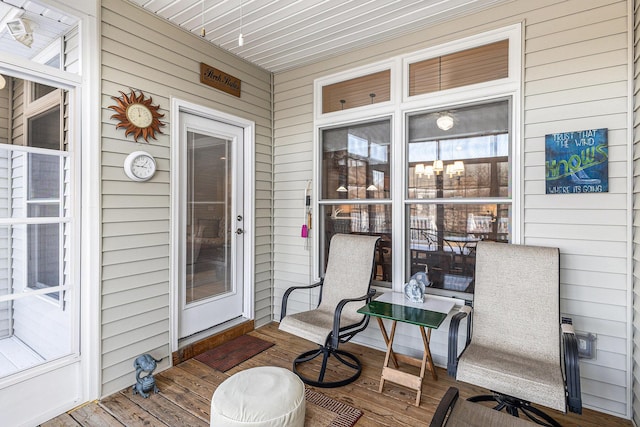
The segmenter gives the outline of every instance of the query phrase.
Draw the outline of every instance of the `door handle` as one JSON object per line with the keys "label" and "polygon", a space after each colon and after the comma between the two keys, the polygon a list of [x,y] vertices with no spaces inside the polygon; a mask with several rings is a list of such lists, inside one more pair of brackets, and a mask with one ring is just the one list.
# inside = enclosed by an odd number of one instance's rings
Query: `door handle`
{"label": "door handle", "polygon": [[241,228],[236,228],[238,229],[234,232],[238,235],[240,235],[244,233],[244,230]]}

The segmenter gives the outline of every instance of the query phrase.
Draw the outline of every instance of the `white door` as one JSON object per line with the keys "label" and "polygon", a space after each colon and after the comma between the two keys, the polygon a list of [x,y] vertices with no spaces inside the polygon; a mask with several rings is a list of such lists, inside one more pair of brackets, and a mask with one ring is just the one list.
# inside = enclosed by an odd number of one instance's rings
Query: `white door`
{"label": "white door", "polygon": [[242,316],[243,310],[243,247],[244,243],[243,180],[243,128],[185,112],[180,112],[179,189],[180,216],[179,220],[179,243],[181,247],[179,259],[179,339]]}

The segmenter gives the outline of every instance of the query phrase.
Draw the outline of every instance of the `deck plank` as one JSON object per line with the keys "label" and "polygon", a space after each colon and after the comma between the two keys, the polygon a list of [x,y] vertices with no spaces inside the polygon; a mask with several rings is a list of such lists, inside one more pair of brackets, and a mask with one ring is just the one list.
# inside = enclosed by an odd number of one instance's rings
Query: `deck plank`
{"label": "deck plank", "polygon": [[73,419],[67,412],[53,419],[41,424],[40,427],[77,427],[82,426],[78,422]]}
{"label": "deck plank", "polygon": [[[235,373],[256,366],[278,366],[291,369],[293,359],[302,352],[314,348],[315,344],[278,330],[278,323],[272,323],[249,333],[254,336],[275,343],[275,345],[224,373],[217,371],[194,359],[190,359],[155,375],[160,392],[145,399],[137,395],[132,397],[130,388],[105,398],[100,403],[91,403],[45,423],[43,427],[69,426],[74,427],[147,426],[208,426],[211,397],[218,385]],[[341,348],[352,352],[362,361],[363,369],[360,378],[347,386],[331,389],[315,389],[321,393],[362,410],[363,415],[354,427],[395,427],[409,425],[428,425],[441,398],[450,386],[458,387],[463,398],[488,392],[483,389],[456,381],[446,375],[446,370],[436,367],[439,379],[435,381],[427,375],[423,383],[420,407],[415,406],[415,391],[390,382],[385,383],[383,393],[378,393],[381,370],[385,354],[381,351],[346,342]],[[565,414],[550,409],[546,411],[565,427],[591,427],[610,426],[633,427],[630,421],[584,408],[583,415]],[[317,372],[320,364],[312,365],[309,372]],[[331,372],[336,373],[342,368],[334,367]],[[402,366],[409,370],[416,368],[409,366]]]}
{"label": "deck plank", "polygon": [[160,389],[163,396],[181,409],[194,415],[202,420],[208,425],[210,418],[210,407],[211,397],[204,398],[193,392],[187,387],[182,386],[168,379],[164,376],[157,377],[157,384]]}
{"label": "deck plank", "polygon": [[130,397],[137,404],[153,416],[167,425],[173,427],[195,427],[199,426],[204,427],[209,427],[209,422],[202,419],[196,415],[175,404],[165,397],[161,391],[159,394],[152,394],[146,399],[138,395]]}
{"label": "deck plank", "polygon": [[70,412],[70,414],[77,423],[84,427],[119,427],[125,425],[96,403],[91,403],[93,404],[84,405]]}
{"label": "deck plank", "polygon": [[152,416],[145,410],[131,400],[128,396],[131,392],[130,390],[118,392],[105,398],[98,404],[128,427],[140,427],[144,426],[155,427],[167,427],[165,423]]}

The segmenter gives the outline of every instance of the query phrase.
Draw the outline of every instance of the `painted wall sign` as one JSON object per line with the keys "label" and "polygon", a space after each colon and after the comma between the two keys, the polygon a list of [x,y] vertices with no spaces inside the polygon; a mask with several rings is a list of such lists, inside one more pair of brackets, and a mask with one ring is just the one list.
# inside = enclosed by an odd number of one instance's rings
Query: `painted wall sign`
{"label": "painted wall sign", "polygon": [[608,192],[608,128],[602,128],[550,134],[545,135],[545,177],[547,194],[587,193]]}
{"label": "painted wall sign", "polygon": [[240,98],[241,94],[241,80],[204,63],[200,63],[200,82]]}

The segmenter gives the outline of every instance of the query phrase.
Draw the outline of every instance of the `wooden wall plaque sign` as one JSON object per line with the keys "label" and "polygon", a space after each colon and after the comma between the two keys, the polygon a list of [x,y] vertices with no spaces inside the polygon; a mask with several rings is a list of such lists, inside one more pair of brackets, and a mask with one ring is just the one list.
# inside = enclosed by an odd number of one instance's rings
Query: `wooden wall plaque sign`
{"label": "wooden wall plaque sign", "polygon": [[205,84],[217,89],[238,97],[241,97],[241,80],[204,63],[200,63],[200,79],[201,83]]}

